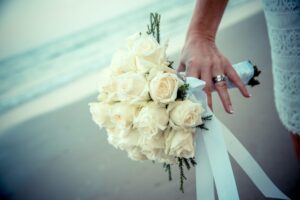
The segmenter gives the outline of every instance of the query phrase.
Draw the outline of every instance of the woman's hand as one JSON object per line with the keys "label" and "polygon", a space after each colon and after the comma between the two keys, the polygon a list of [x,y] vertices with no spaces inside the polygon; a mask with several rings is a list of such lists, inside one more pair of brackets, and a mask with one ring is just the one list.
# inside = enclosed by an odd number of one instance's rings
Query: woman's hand
{"label": "woman's hand", "polygon": [[227,58],[222,55],[216,46],[213,38],[205,36],[198,32],[189,32],[187,36],[185,44],[182,51],[180,64],[177,71],[186,71],[187,76],[192,76],[204,80],[206,83],[205,91],[207,95],[208,99],[208,104],[211,109],[212,107],[212,98],[211,93],[214,86],[223,104],[225,110],[229,113],[233,113],[232,104],[227,90],[227,86],[225,81],[218,82],[213,85],[212,80],[213,77],[224,74],[238,87],[243,96],[250,97],[250,95],[247,90],[245,86],[230,63]]}

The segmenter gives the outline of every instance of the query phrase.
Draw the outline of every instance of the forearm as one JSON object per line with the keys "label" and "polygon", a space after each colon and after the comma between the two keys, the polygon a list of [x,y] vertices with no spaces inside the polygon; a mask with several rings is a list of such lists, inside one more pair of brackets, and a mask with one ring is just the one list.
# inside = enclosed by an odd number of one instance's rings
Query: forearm
{"label": "forearm", "polygon": [[197,0],[197,2],[195,8],[190,25],[189,24],[188,35],[192,34],[203,35],[203,36],[209,38],[207,39],[215,40],[216,33],[221,20],[228,1],[229,0]]}

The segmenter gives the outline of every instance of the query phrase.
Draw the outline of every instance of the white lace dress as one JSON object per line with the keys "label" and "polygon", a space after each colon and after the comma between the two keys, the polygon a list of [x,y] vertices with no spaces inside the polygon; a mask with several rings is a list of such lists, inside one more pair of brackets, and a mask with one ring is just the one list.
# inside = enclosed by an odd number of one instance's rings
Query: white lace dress
{"label": "white lace dress", "polygon": [[276,107],[280,118],[283,123],[288,130],[295,132],[300,135],[300,0],[262,0],[266,18],[272,54],[272,58],[275,100]]}

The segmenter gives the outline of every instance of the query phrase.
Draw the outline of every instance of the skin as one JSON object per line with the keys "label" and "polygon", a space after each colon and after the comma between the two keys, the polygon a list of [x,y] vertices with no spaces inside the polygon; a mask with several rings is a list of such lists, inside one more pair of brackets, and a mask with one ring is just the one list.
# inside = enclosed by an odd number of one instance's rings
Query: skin
{"label": "skin", "polygon": [[[180,64],[178,67],[178,71],[185,71],[188,76],[192,76],[206,81],[206,86],[204,90],[207,94],[209,107],[212,109],[212,98],[211,93],[213,86],[216,89],[224,107],[225,111],[232,114],[233,113],[233,109],[229,94],[227,89],[226,82],[222,81],[215,84],[212,83],[212,77],[223,74],[227,76],[238,88],[243,96],[247,98],[251,96],[228,60],[219,50],[216,45],[215,41],[217,30],[228,2],[228,0],[197,0],[196,4],[186,37],[185,43],[182,50]],[[300,136],[294,133],[290,133],[292,138],[298,160],[300,161]]]}
{"label": "skin", "polygon": [[215,43],[216,33],[221,20],[228,1],[226,0],[197,0],[195,8],[189,27],[186,37],[185,43],[182,51],[180,64],[177,71],[186,71],[187,76],[192,76],[206,81],[205,91],[208,97],[208,104],[212,110],[212,98],[211,93],[213,86],[216,89],[223,104],[225,110],[229,113],[233,113],[233,110],[230,98],[225,81],[219,82],[213,85],[212,81],[212,77],[223,74],[227,76],[239,89],[241,93],[244,97],[251,97],[245,86],[228,60],[218,49]]}
{"label": "skin", "polygon": [[297,134],[293,132],[290,132],[290,136],[291,135],[294,147],[298,161],[300,162],[300,136]]}

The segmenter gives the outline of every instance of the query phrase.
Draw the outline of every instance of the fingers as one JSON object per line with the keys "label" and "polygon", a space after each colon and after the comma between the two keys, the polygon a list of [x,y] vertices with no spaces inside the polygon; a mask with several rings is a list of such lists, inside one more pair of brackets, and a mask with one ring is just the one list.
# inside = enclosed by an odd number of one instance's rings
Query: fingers
{"label": "fingers", "polygon": [[211,110],[212,112],[213,110],[212,95],[211,93],[212,89],[211,91],[211,86],[207,85],[206,86],[204,89],[204,90],[207,95],[207,103]]}
{"label": "fingers", "polygon": [[[179,67],[178,67],[177,71],[182,71],[186,70],[186,74],[193,77],[200,78],[206,82],[206,86],[204,89],[207,95],[207,101],[208,106],[212,109],[212,96],[211,94],[213,86],[218,93],[224,108],[227,113],[233,113],[233,110],[231,101],[226,83],[226,81],[221,81],[214,84],[212,82],[212,77],[219,75],[226,74],[231,81],[237,86],[242,94],[246,97],[251,97],[246,87],[239,77],[238,75],[226,58],[224,59],[220,59],[215,59],[219,62],[213,62],[210,66],[208,65],[202,66],[202,67],[194,62],[190,62],[185,65],[184,63],[180,63]],[[201,65],[203,64],[205,63],[201,63]]]}
{"label": "fingers", "polygon": [[186,67],[185,68],[185,64],[181,62],[177,69],[178,72],[184,72]]}
{"label": "fingers", "polygon": [[[195,78],[200,78],[206,82],[206,86],[204,89],[207,95],[208,106],[209,106],[211,110],[213,110],[212,105],[212,99],[211,90],[212,92],[211,85],[212,87],[211,78],[211,72],[209,67],[201,68],[199,67],[201,66],[193,62],[191,62],[186,66],[187,76],[197,77]],[[200,69],[205,69],[201,71],[200,70]]]}
{"label": "fingers", "polygon": [[[230,98],[227,88],[227,86],[226,81],[221,81],[213,84],[216,90],[217,91],[222,103],[225,110],[227,112],[232,114],[233,112],[232,104]],[[211,77],[215,77],[219,75],[224,75],[224,70],[223,65],[224,67],[223,63],[218,63],[214,65],[212,69],[213,69],[212,75],[214,75]]]}
{"label": "fingers", "polygon": [[225,81],[222,81],[215,83],[215,85],[214,85],[222,102],[223,106],[226,111],[227,112],[231,114],[233,113],[232,103],[231,102],[229,94],[227,89],[227,85]]}
{"label": "fingers", "polygon": [[200,75],[198,67],[193,66],[193,65],[190,64],[186,66],[186,75],[192,77],[199,78],[199,74]]}
{"label": "fingers", "polygon": [[226,61],[225,65],[227,66],[225,72],[227,76],[234,84],[238,89],[239,87],[239,89],[241,93],[244,97],[249,97],[251,96],[243,82],[241,80],[237,73],[228,61]]}
{"label": "fingers", "polygon": [[211,93],[212,91],[212,78],[210,69],[208,70],[204,70],[201,72],[201,76],[200,78],[206,82],[206,87],[205,85],[204,91],[206,92],[207,96],[208,106],[209,106],[211,110],[213,110],[212,97]]}

